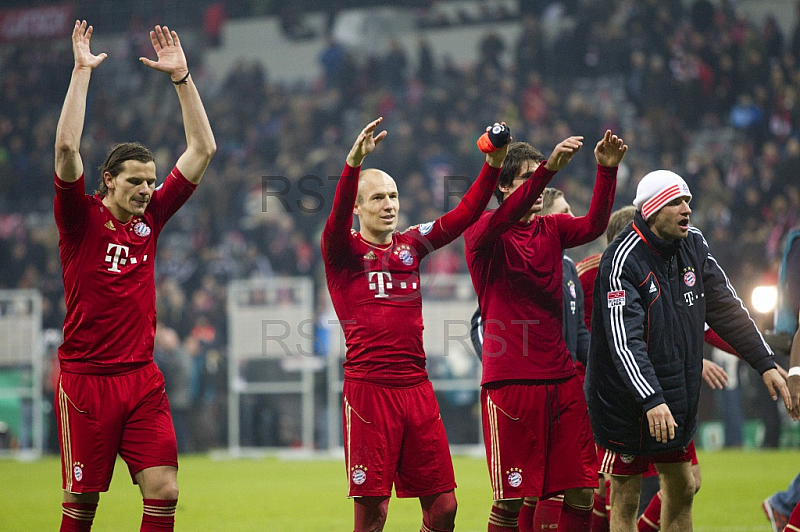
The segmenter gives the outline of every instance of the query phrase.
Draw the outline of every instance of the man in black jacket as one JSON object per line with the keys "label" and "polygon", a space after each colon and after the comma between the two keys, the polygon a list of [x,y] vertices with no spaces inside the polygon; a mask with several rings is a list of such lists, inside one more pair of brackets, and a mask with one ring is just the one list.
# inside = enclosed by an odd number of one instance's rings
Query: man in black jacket
{"label": "man in black jacket", "polygon": [[702,367],[702,347],[706,322],[760,374],[774,401],[780,393],[788,410],[790,406],[787,385],[776,369],[774,357],[721,268],[711,254],[701,232],[689,225],[691,192],[683,179],[671,171],[659,170],[646,175],[639,184],[634,204],[637,209],[633,224],[621,232],[603,253],[594,290],[591,343],[585,388],[596,443],[606,452],[601,453],[601,472],[612,475],[611,496],[611,529],[635,531],[641,476],[651,462],[658,470],[663,492],[661,526],[664,531],[690,531],[694,481],[686,449],[696,430]]}

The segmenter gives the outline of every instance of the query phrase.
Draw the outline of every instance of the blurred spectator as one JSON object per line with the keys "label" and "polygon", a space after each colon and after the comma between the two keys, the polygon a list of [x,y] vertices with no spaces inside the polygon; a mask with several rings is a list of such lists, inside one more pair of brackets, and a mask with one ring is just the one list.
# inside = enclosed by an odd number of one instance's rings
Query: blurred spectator
{"label": "blurred spectator", "polygon": [[175,330],[160,325],[156,330],[154,356],[155,361],[164,376],[166,393],[169,401],[178,447],[180,453],[192,452],[194,450],[191,415],[191,391],[190,387],[192,367],[192,360],[188,353],[183,349],[179,336]]}

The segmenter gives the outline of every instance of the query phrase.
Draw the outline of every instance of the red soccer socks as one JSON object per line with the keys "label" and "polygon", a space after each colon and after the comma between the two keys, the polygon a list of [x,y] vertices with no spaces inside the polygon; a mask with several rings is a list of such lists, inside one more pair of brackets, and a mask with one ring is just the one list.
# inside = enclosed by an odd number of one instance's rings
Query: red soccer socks
{"label": "red soccer socks", "polygon": [[62,520],[60,528],[60,532],[87,532],[91,530],[95,514],[97,507],[97,503],[70,503],[64,502],[62,505]]}
{"label": "red soccer socks", "polygon": [[488,528],[488,532],[518,532],[518,512],[512,512],[504,510],[493,505],[489,517]]}
{"label": "red soccer socks", "polygon": [[174,530],[174,522],[177,500],[143,499],[143,513],[140,532],[156,532],[166,530]]}

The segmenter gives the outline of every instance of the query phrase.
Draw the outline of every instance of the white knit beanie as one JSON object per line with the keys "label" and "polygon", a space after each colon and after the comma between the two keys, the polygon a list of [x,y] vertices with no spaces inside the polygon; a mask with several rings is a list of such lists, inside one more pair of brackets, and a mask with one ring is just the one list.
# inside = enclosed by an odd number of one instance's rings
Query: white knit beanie
{"label": "white knit beanie", "polygon": [[692,195],[686,182],[674,172],[666,170],[656,170],[645,175],[638,184],[637,191],[633,204],[642,214],[643,218],[646,220],[667,204],[677,198],[687,196],[691,199]]}

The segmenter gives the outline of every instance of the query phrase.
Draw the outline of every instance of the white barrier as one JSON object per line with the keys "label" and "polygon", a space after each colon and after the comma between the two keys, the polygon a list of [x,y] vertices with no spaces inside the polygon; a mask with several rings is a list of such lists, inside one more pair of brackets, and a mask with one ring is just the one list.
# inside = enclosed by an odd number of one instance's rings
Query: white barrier
{"label": "white barrier", "polygon": [[0,447],[0,456],[18,457],[27,454],[37,457],[42,454],[44,429],[42,386],[44,370],[42,331],[42,296],[37,290],[0,290],[0,430],[0,436],[4,444]]}

